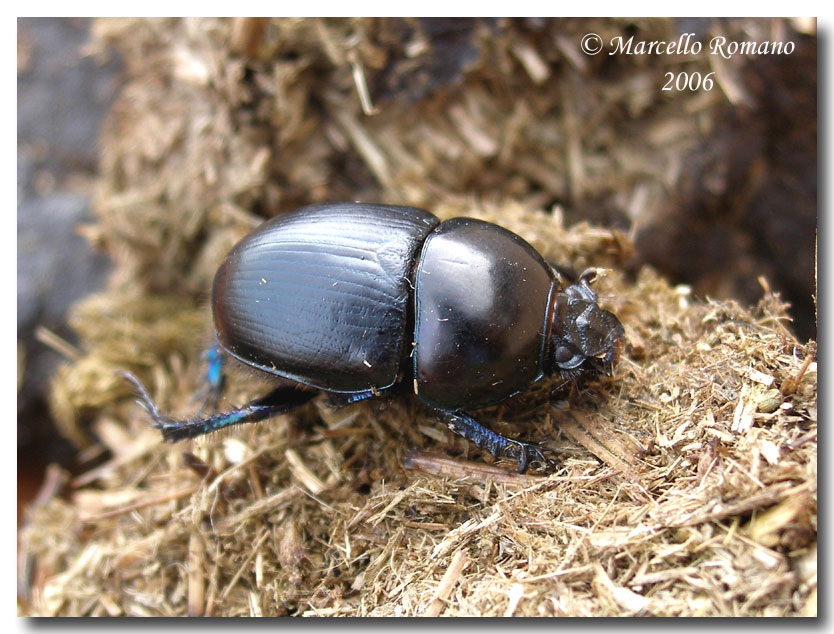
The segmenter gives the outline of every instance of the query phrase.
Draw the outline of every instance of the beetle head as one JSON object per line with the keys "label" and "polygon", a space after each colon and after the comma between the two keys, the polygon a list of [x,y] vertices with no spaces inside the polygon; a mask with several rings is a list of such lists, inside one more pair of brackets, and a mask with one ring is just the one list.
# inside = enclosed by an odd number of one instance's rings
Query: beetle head
{"label": "beetle head", "polygon": [[580,276],[578,282],[557,293],[554,305],[552,330],[549,353],[551,372],[567,379],[574,379],[587,371],[612,375],[624,341],[624,329],[616,315],[598,306],[598,295],[590,288],[590,282],[596,275],[596,269],[589,269]]}

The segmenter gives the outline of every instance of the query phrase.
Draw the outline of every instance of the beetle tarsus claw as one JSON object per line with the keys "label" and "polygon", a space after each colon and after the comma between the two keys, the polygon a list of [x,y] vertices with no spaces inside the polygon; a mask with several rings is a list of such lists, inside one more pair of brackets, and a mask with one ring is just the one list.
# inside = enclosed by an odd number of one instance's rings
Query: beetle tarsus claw
{"label": "beetle tarsus claw", "polygon": [[526,447],[522,447],[518,457],[518,471],[521,475],[526,472],[528,465],[528,453]]}
{"label": "beetle tarsus claw", "polygon": [[556,468],[556,463],[547,457],[538,445],[530,443],[518,442],[519,450],[517,458],[518,462],[518,473],[525,473],[530,465],[538,465],[540,470],[546,473],[553,472]]}
{"label": "beetle tarsus claw", "polygon": [[176,427],[172,420],[161,415],[155,403],[144,386],[138,378],[130,372],[118,370],[117,373],[128,381],[136,388],[138,397],[136,401],[151,418],[148,424],[153,427],[160,430],[166,440],[170,440],[170,429]]}

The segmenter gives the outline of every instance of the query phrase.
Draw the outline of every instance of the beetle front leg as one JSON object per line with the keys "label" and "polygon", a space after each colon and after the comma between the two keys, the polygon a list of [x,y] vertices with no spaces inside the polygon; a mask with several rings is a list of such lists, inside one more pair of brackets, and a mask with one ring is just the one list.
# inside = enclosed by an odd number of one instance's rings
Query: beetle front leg
{"label": "beetle front leg", "polygon": [[463,412],[448,412],[439,410],[435,413],[453,432],[473,442],[478,448],[485,449],[496,458],[505,457],[516,459],[519,473],[524,473],[530,464],[539,464],[544,472],[554,471],[557,465],[546,457],[538,445],[507,438],[485,427]]}
{"label": "beetle front leg", "polygon": [[166,441],[172,442],[192,438],[233,425],[258,422],[282,414],[287,413],[304,405],[316,396],[317,392],[303,391],[293,387],[280,387],[273,390],[263,397],[256,399],[237,409],[227,412],[201,418],[177,420],[161,414],[145,388],[135,376],[127,372],[119,373],[137,388],[139,395],[139,403],[153,419],[152,426],[160,430]]}

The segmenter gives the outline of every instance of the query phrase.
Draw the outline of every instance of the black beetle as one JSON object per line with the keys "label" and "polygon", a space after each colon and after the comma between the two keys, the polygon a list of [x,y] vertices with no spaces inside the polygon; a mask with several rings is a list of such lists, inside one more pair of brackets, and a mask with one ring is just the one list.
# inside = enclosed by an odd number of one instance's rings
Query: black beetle
{"label": "black beetle", "polygon": [[238,243],[220,266],[213,284],[212,305],[217,337],[222,350],[251,368],[296,382],[292,387],[280,387],[234,411],[192,420],[173,420],[160,414],[144,388],[129,374],[155,424],[169,441],[189,438],[231,425],[262,420],[301,406],[317,392],[297,389],[300,384],[330,393],[336,406],[370,398],[403,381],[413,382],[414,393],[454,431],[495,455],[515,458],[521,473],[532,463],[553,467],[537,445],[506,438],[482,426],[464,411],[495,404],[518,393],[548,374],[570,381],[589,371],[611,375],[624,340],[624,328],[611,312],[601,309],[589,284],[595,274],[593,268],[570,285],[521,237],[496,225],[471,218],[456,218],[443,222],[427,211],[411,207],[356,203],[310,206],[269,220]]}

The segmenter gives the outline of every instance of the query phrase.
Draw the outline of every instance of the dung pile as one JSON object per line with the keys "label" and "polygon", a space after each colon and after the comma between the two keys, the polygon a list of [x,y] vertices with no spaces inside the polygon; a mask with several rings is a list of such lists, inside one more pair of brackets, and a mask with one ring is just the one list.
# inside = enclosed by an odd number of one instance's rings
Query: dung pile
{"label": "dung pile", "polygon": [[[587,201],[633,197],[664,170],[610,153],[612,129],[585,115],[629,107],[636,117],[655,106],[642,90],[580,75],[584,58],[571,58],[569,42],[584,31],[614,32],[622,23],[293,19],[268,21],[99,21],[97,42],[118,48],[129,75],[102,137],[96,225],[84,231],[116,261],[109,291],[79,303],[71,318],[83,344],[74,361],[61,369],[53,386],[53,410],[67,435],[99,462],[72,480],[52,471],[22,537],[19,588],[23,613],[74,615],[789,615],[816,614],[816,348],[798,341],[787,325],[786,307],[761,278],[761,300],[753,306],[697,298],[689,287],[672,285],[649,267],[634,265],[633,234],[576,219]],[[443,218],[466,214],[499,223],[530,241],[547,258],[578,270],[591,265],[611,269],[597,285],[604,306],[621,317],[627,346],[617,374],[570,391],[552,408],[545,383],[480,416],[498,431],[545,442],[560,466],[552,476],[518,475],[508,461],[494,461],[446,430],[407,397],[330,411],[321,398],[300,413],[175,445],[164,445],[114,371],[127,368],[141,377],[165,411],[191,415],[210,326],[205,299],[216,264],[234,242],[265,217],[309,202],[361,199],[425,206]],[[232,375],[221,406],[241,403],[264,390],[248,375]],[[683,137],[688,122],[679,99],[654,124]],[[713,116],[709,98],[700,96],[703,122]],[[648,21],[640,28],[665,32],[667,21]],[[636,153],[639,135],[617,146]],[[633,59],[632,77],[652,76]]]}

